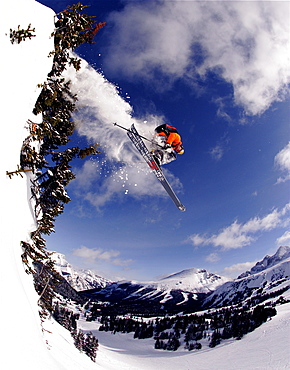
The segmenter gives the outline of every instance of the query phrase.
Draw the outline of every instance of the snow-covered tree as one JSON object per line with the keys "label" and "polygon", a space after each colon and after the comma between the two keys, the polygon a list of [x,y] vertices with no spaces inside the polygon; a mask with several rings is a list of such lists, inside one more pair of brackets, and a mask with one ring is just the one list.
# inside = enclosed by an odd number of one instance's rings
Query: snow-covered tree
{"label": "snow-covered tree", "polygon": [[[35,201],[35,211],[38,221],[38,228],[30,234],[34,243],[33,248],[37,249],[39,254],[48,257],[44,251],[45,247],[45,240],[43,235],[47,235],[54,231],[55,218],[63,212],[65,204],[69,202],[70,198],[65,188],[75,176],[71,170],[70,162],[75,158],[83,158],[89,155],[95,155],[99,153],[97,149],[98,144],[92,145],[86,148],[68,148],[62,151],[58,148],[67,145],[74,130],[74,123],[72,119],[72,113],[75,109],[75,104],[77,97],[70,92],[70,82],[65,80],[61,75],[66,66],[71,64],[78,70],[80,61],[72,57],[70,51],[84,42],[91,42],[93,37],[86,34],[95,28],[93,18],[80,12],[87,7],[79,3],[59,13],[55,26],[54,38],[55,49],[53,53],[53,66],[51,71],[48,75],[47,81],[38,86],[42,89],[32,113],[37,114],[41,113],[43,118],[41,123],[28,121],[30,134],[23,144],[21,155],[21,169],[25,171],[30,170],[36,175],[32,183],[32,191]],[[28,249],[27,245],[22,259],[28,263],[26,256]],[[34,260],[32,252],[29,256]],[[26,269],[31,272],[31,268]]]}

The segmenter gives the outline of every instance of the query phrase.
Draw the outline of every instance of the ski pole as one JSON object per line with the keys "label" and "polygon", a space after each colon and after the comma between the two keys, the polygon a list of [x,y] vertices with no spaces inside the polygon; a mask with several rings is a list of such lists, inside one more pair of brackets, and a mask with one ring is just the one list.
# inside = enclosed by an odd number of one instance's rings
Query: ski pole
{"label": "ski pole", "polygon": [[[138,136],[145,140],[146,140],[151,143],[161,148],[162,148],[164,147],[160,145],[147,138],[143,136],[138,133]],[[131,132],[131,130],[124,127],[116,123],[113,123],[114,126],[118,126],[118,127],[123,129],[129,132]]]}

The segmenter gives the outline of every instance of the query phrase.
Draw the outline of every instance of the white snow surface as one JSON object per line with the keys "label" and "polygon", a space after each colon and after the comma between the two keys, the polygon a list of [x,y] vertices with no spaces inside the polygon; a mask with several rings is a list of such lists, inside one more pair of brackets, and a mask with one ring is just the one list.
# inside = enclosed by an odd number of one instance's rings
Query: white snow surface
{"label": "white snow surface", "polygon": [[213,290],[218,286],[228,281],[229,279],[209,272],[204,269],[192,268],[181,271],[178,273],[172,274],[160,280],[157,284],[166,286],[172,289],[180,289],[184,291],[188,291],[197,293],[202,292],[206,293]]}
{"label": "white snow surface", "polygon": [[[2,127],[3,139],[1,145],[1,169],[0,173],[1,189],[1,246],[0,285],[2,300],[0,308],[1,326],[1,352],[0,363],[1,369],[10,370],[20,369],[81,370],[101,369],[116,370],[148,370],[239,369],[290,369],[289,353],[290,343],[289,337],[290,303],[278,307],[278,315],[239,341],[225,341],[214,349],[197,352],[186,352],[182,348],[175,352],[157,351],[153,349],[153,339],[135,340],[128,334],[113,334],[95,331],[98,323],[81,321],[81,327],[85,330],[93,330],[101,343],[95,364],[86,355],[79,353],[72,344],[73,340],[68,331],[51,319],[44,322],[42,330],[38,313],[37,296],[33,286],[32,276],[25,273],[21,260],[20,240],[29,241],[29,233],[35,226],[33,211],[30,204],[29,176],[8,178],[5,172],[15,170],[19,160],[20,150],[27,133],[25,125],[29,118],[35,120],[40,118],[32,116],[31,112],[39,92],[36,85],[43,82],[51,67],[52,60],[46,57],[53,48],[53,41],[50,37],[53,27],[54,14],[51,10],[33,0],[9,0],[1,3],[0,38],[1,47]],[[16,29],[19,24],[25,29],[29,23],[36,28],[37,36],[18,45],[11,45],[9,38],[9,28]]]}
{"label": "white snow surface", "polygon": [[[33,119],[31,112],[40,91],[37,87],[38,83],[45,82],[47,74],[51,67],[52,60],[47,58],[48,52],[53,50],[53,41],[50,37],[53,27],[53,11],[34,1],[24,0],[18,1],[12,0],[1,2],[0,38],[1,48],[1,111],[3,140],[0,147],[1,153],[0,171],[1,191],[1,233],[1,247],[0,288],[2,299],[0,310],[2,339],[1,344],[1,369],[21,369],[26,363],[32,369],[39,368],[39,363],[43,364],[43,369],[55,369],[57,365],[54,359],[49,355],[41,331],[37,303],[37,295],[34,289],[31,276],[26,274],[22,265],[20,241],[29,241],[29,233],[35,226],[34,218],[28,200],[29,194],[28,190],[29,176],[15,176],[10,180],[5,171],[12,171],[17,169],[22,144],[28,133],[25,127],[27,119]],[[18,45],[10,43],[9,32],[10,28],[17,29],[18,25],[26,29],[30,22],[37,31],[37,36]]]}
{"label": "white snow surface", "polygon": [[96,363],[101,365],[102,369],[109,370],[123,369],[130,370],[197,370],[201,369],[212,370],[251,370],[255,369],[266,370],[285,370],[290,368],[290,344],[289,325],[290,303],[278,307],[278,315],[251,333],[247,334],[242,340],[228,340],[223,342],[214,349],[208,349],[192,352],[188,352],[181,347],[175,352],[171,352],[154,349],[154,339],[149,339],[139,340],[133,339],[133,334],[125,334],[93,331],[95,323],[82,322],[83,329],[90,330],[98,337],[101,344],[98,353]]}

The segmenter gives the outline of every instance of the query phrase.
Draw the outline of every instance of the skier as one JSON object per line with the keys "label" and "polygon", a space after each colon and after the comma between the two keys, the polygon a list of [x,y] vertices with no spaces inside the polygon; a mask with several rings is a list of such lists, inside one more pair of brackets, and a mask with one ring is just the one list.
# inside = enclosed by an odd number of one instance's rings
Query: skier
{"label": "skier", "polygon": [[176,128],[167,124],[163,124],[155,128],[155,135],[153,139],[153,146],[152,153],[154,158],[158,165],[166,164],[176,159],[177,155],[176,154],[180,155],[184,153],[184,149],[182,145],[181,137],[178,132]]}

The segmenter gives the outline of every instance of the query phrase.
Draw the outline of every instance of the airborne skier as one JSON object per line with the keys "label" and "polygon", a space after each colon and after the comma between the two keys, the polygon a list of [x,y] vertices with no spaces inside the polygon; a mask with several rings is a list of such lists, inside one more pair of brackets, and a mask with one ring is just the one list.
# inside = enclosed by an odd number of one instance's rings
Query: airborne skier
{"label": "airborne skier", "polygon": [[167,192],[170,197],[179,210],[185,211],[185,207],[180,201],[174,192],[163,173],[159,165],[156,161],[153,155],[149,151],[146,146],[142,140],[142,136],[140,136],[135,127],[132,123],[131,129],[127,129],[127,134],[130,139],[144,159],[164,188]]}
{"label": "airborne skier", "polygon": [[180,155],[184,153],[184,149],[182,145],[181,137],[176,128],[167,124],[163,124],[155,128],[155,135],[153,139],[153,143],[152,154],[154,158],[158,165],[166,164],[176,159],[176,154]]}
{"label": "airborne skier", "polygon": [[[137,131],[133,123],[129,129],[123,127],[116,123],[112,123],[115,125],[127,131],[127,134],[133,144],[142,156],[148,165],[170,197],[176,206],[180,211],[185,211],[186,209],[184,205],[180,201],[174,192],[167,180],[160,166],[160,163],[156,161],[152,150],[150,154],[150,152],[144,143],[142,139],[152,142],[152,141],[141,135]],[[171,143],[171,151],[175,150],[176,153],[183,154],[183,149],[181,141],[180,136],[175,128],[171,127],[172,130],[176,130],[173,133],[178,135],[173,135],[173,138],[177,138],[178,142],[175,140],[170,141],[172,137],[170,139],[170,134],[166,135],[165,133],[165,141],[168,140],[168,144]],[[156,141],[155,147],[161,147],[162,152],[164,150],[163,146],[159,145]],[[163,130],[159,128],[163,126],[163,125],[156,127],[156,130]],[[164,126],[169,126],[168,124]],[[164,136],[163,134],[159,136]]]}

